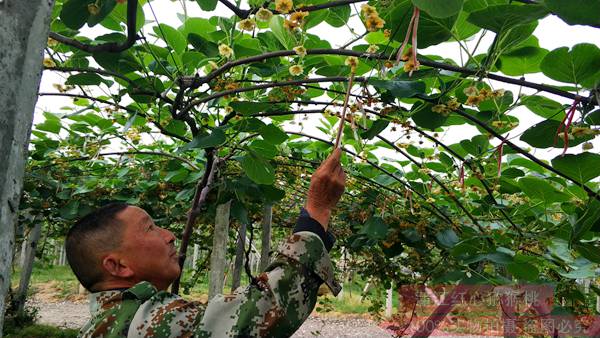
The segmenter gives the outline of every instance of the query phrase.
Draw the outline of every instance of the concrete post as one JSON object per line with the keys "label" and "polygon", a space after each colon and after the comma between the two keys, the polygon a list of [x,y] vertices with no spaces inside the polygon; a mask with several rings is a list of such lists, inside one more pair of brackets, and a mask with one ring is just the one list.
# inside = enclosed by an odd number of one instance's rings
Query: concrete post
{"label": "concrete post", "polygon": [[229,228],[229,221],[231,201],[225,203],[217,206],[212,251],[210,262],[209,293],[208,300],[211,300],[215,295],[223,293],[225,266],[226,268],[226,260],[227,244]]}
{"label": "concrete post", "polygon": [[262,235],[261,246],[261,253],[259,269],[261,272],[264,271],[270,262],[271,241],[272,219],[272,205],[265,205],[263,209]]}

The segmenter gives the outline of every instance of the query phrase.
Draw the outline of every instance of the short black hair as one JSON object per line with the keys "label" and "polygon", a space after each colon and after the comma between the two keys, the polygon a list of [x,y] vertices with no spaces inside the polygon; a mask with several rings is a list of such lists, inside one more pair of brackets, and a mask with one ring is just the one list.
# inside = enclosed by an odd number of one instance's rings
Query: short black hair
{"label": "short black hair", "polygon": [[102,280],[104,273],[102,267],[101,256],[105,253],[120,247],[122,240],[122,234],[123,226],[116,218],[117,214],[129,206],[129,204],[121,202],[114,202],[106,205],[86,215],[71,227],[67,235],[65,243],[66,254],[68,262],[75,275],[79,281],[87,290],[92,291],[93,286]]}

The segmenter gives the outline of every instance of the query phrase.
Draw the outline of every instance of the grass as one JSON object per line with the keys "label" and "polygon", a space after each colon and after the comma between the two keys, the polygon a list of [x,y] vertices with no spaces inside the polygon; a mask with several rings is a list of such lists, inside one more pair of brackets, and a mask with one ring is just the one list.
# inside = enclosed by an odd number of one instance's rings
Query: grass
{"label": "grass", "polygon": [[42,337],[49,338],[73,338],[77,337],[78,330],[72,329],[65,329],[47,325],[34,324],[34,325],[27,326],[22,328],[6,327],[4,332],[6,338],[38,338]]}

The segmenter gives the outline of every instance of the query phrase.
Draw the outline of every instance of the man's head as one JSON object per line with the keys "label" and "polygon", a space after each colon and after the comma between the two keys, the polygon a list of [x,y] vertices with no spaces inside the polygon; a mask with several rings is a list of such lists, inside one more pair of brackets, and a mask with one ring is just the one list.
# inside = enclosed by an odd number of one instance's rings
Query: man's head
{"label": "man's head", "polygon": [[98,291],[110,289],[130,287],[141,281],[146,281],[150,282],[159,289],[165,290],[180,273],[177,254],[174,244],[175,237],[171,232],[155,225],[152,219],[143,209],[123,203],[114,203],[105,206],[85,216],[71,228],[67,236],[66,243],[67,258],[72,269],[83,286],[90,291]]}

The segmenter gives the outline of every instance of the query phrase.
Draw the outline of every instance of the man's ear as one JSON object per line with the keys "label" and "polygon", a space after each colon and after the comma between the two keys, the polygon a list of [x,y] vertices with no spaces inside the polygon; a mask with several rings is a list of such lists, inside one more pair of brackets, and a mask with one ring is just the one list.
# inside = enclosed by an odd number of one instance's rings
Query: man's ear
{"label": "man's ear", "polygon": [[111,253],[105,257],[102,261],[102,265],[105,271],[110,275],[114,277],[125,278],[131,278],[134,274],[133,270],[131,270],[117,254],[113,254]]}

